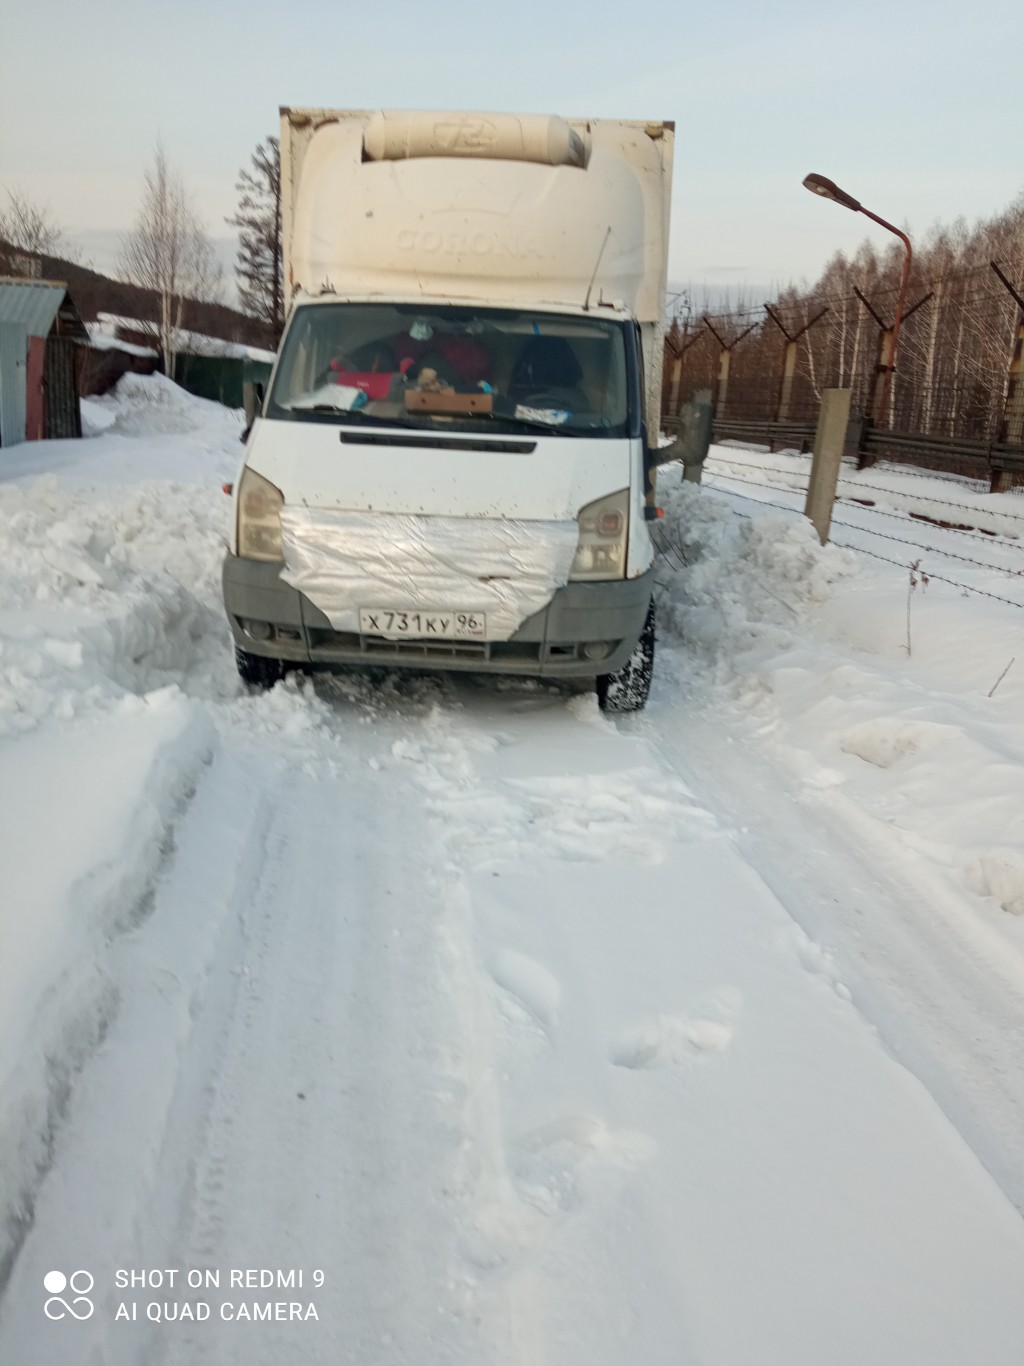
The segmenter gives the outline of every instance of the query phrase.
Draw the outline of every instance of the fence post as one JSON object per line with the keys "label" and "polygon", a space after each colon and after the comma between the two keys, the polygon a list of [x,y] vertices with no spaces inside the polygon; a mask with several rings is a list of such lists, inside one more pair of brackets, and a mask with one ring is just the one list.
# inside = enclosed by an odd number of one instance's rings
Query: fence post
{"label": "fence post", "polygon": [[848,432],[847,447],[857,456],[857,469],[861,470],[874,463],[873,458],[869,455],[868,445],[872,427],[869,415],[863,413],[851,421]]}
{"label": "fence post", "polygon": [[671,328],[665,337],[665,348],[672,358],[671,375],[667,392],[667,398],[663,400],[663,418],[678,416],[680,392],[682,387],[683,365],[686,352],[701,339],[703,332],[703,323],[698,327],[694,335],[688,336],[690,325],[688,319],[683,325],[681,341],[679,338],[677,324],[673,322],[673,327],[676,331],[674,336]]}
{"label": "fence post", "polygon": [[[1012,445],[1024,445],[1024,315],[1018,319],[1014,346],[1008,370],[1004,411],[998,438],[1001,443]],[[990,482],[990,492],[1006,492],[1015,485],[1014,475],[1003,469],[993,469]],[[1024,299],[999,267],[998,263],[993,261],[989,264],[1004,286],[1024,313]]]}
{"label": "fence post", "polygon": [[731,354],[736,345],[755,329],[757,322],[753,323],[731,341],[727,343],[713,325],[706,314],[701,320],[719,343],[719,369],[714,398],[714,403],[717,419],[723,419],[726,413],[729,378],[731,362]]}
{"label": "fence post", "polygon": [[793,381],[795,374],[799,339],[818,321],[828,312],[828,306],[824,307],[795,334],[791,334],[771,306],[765,302],[763,306],[770,319],[774,322],[786,339],[775,421],[781,423],[789,420],[791,416],[791,401]]}
{"label": "fence post", "polygon": [[[896,337],[895,324],[886,324],[871,303],[855,285],[853,292],[875,320],[880,330],[878,356],[875,368],[870,411],[872,425],[879,428],[887,423],[888,415],[883,409],[890,403],[890,380],[895,368],[893,363]],[[903,313],[901,321],[905,322],[921,307],[933,297],[933,290],[929,292]],[[862,453],[858,460],[858,470],[875,464],[875,457]]]}
{"label": "fence post", "polygon": [[[999,434],[1000,443],[1011,445],[1024,445],[1024,319],[1018,323],[1015,342],[1008,373],[1006,396],[1003,417]],[[1016,484],[1019,478],[1015,473],[997,465],[990,470],[990,493],[1009,492]]]}
{"label": "fence post", "polygon": [[707,453],[711,443],[715,415],[710,388],[695,391],[694,397],[680,416],[680,436],[685,425],[693,452],[700,458],[683,459],[683,482],[700,482]]}
{"label": "fence post", "polygon": [[1009,367],[1003,427],[1000,437],[1005,444],[1018,445],[1024,444],[1024,320],[1018,323],[1014,349]]}
{"label": "fence post", "polygon": [[812,463],[804,512],[815,528],[823,545],[828,542],[830,523],[848,425],[852,391],[848,389],[827,389],[823,392],[813,451]]}

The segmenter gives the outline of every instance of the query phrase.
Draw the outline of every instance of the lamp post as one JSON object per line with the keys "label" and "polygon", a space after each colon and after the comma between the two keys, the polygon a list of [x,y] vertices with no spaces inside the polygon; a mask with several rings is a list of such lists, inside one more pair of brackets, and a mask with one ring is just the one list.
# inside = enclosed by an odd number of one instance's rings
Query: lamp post
{"label": "lamp post", "polygon": [[887,408],[892,374],[895,368],[895,355],[904,308],[912,260],[911,242],[905,233],[868,209],[826,177],[813,173],[806,176],[802,183],[811,192],[840,204],[855,212],[860,212],[897,236],[904,245],[905,255],[899,292],[894,319],[891,328],[884,330],[878,368],[881,380],[872,417],[874,423],[879,426]]}

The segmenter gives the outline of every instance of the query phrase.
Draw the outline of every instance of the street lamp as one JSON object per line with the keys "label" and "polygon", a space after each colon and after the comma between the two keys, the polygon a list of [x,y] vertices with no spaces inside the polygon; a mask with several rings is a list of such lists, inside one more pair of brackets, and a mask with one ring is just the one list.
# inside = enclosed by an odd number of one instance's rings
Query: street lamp
{"label": "street lamp", "polygon": [[855,212],[860,212],[897,236],[904,245],[905,255],[899,292],[893,324],[883,331],[882,346],[878,368],[882,381],[873,417],[874,424],[879,425],[887,409],[891,377],[895,367],[895,355],[904,308],[912,260],[911,242],[905,233],[868,209],[826,177],[812,173],[803,178],[803,185],[814,194],[834,201]]}

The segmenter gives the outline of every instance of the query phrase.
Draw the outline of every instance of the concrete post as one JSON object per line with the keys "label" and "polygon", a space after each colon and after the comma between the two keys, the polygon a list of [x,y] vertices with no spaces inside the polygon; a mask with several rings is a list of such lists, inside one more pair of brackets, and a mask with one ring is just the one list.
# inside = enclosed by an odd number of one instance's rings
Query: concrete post
{"label": "concrete post", "polygon": [[673,357],[667,412],[668,416],[677,416],[679,411],[679,397],[682,378],[683,354]]}
{"label": "concrete post", "polygon": [[828,389],[823,391],[814,445],[812,463],[804,514],[813,523],[823,545],[828,542],[830,524],[849,419],[851,396],[851,389]]}
{"label": "concrete post", "polygon": [[798,344],[797,340],[787,338],[784,355],[784,362],[776,415],[776,422],[784,422],[789,420],[791,413],[791,402],[792,390],[796,366]]}
{"label": "concrete post", "polygon": [[1015,343],[1010,362],[1006,396],[1000,440],[1007,444],[1024,444],[1024,321],[1020,321],[1017,328]]}
{"label": "concrete post", "polygon": [[888,401],[889,384],[887,379],[891,373],[894,353],[894,331],[887,328],[882,330],[880,337],[878,361],[876,368],[872,399],[872,422],[877,428],[888,424],[888,413],[884,411]]}
{"label": "concrete post", "polygon": [[722,346],[720,350],[718,379],[715,397],[715,405],[717,417],[721,420],[725,416],[731,363],[731,347]]}
{"label": "concrete post", "polygon": [[693,400],[685,406],[680,416],[680,436],[684,437],[687,447],[682,457],[683,469],[683,482],[701,482],[704,465],[712,439],[715,414],[710,388],[695,391]]}
{"label": "concrete post", "polygon": [[[1002,443],[1018,445],[1024,443],[1024,316],[1018,320],[1015,342],[1010,363],[1004,412],[999,438]],[[1024,314],[1024,299],[996,262],[990,262],[991,267]],[[1004,491],[1002,485],[997,489],[993,482],[992,492]]]}

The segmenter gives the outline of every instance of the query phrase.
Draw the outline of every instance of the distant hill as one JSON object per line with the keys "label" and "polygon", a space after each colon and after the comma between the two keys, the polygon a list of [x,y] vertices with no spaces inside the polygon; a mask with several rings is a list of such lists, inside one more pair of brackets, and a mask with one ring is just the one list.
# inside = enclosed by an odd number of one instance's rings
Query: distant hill
{"label": "distant hill", "polygon": [[[0,239],[0,275],[11,275],[62,281],[66,284],[73,300],[84,321],[95,321],[100,312],[155,322],[159,316],[159,297],[155,292],[116,280],[91,269],[57,257],[23,251]],[[257,321],[226,305],[187,300],[183,312],[182,329],[253,346],[274,348],[266,330]]]}

